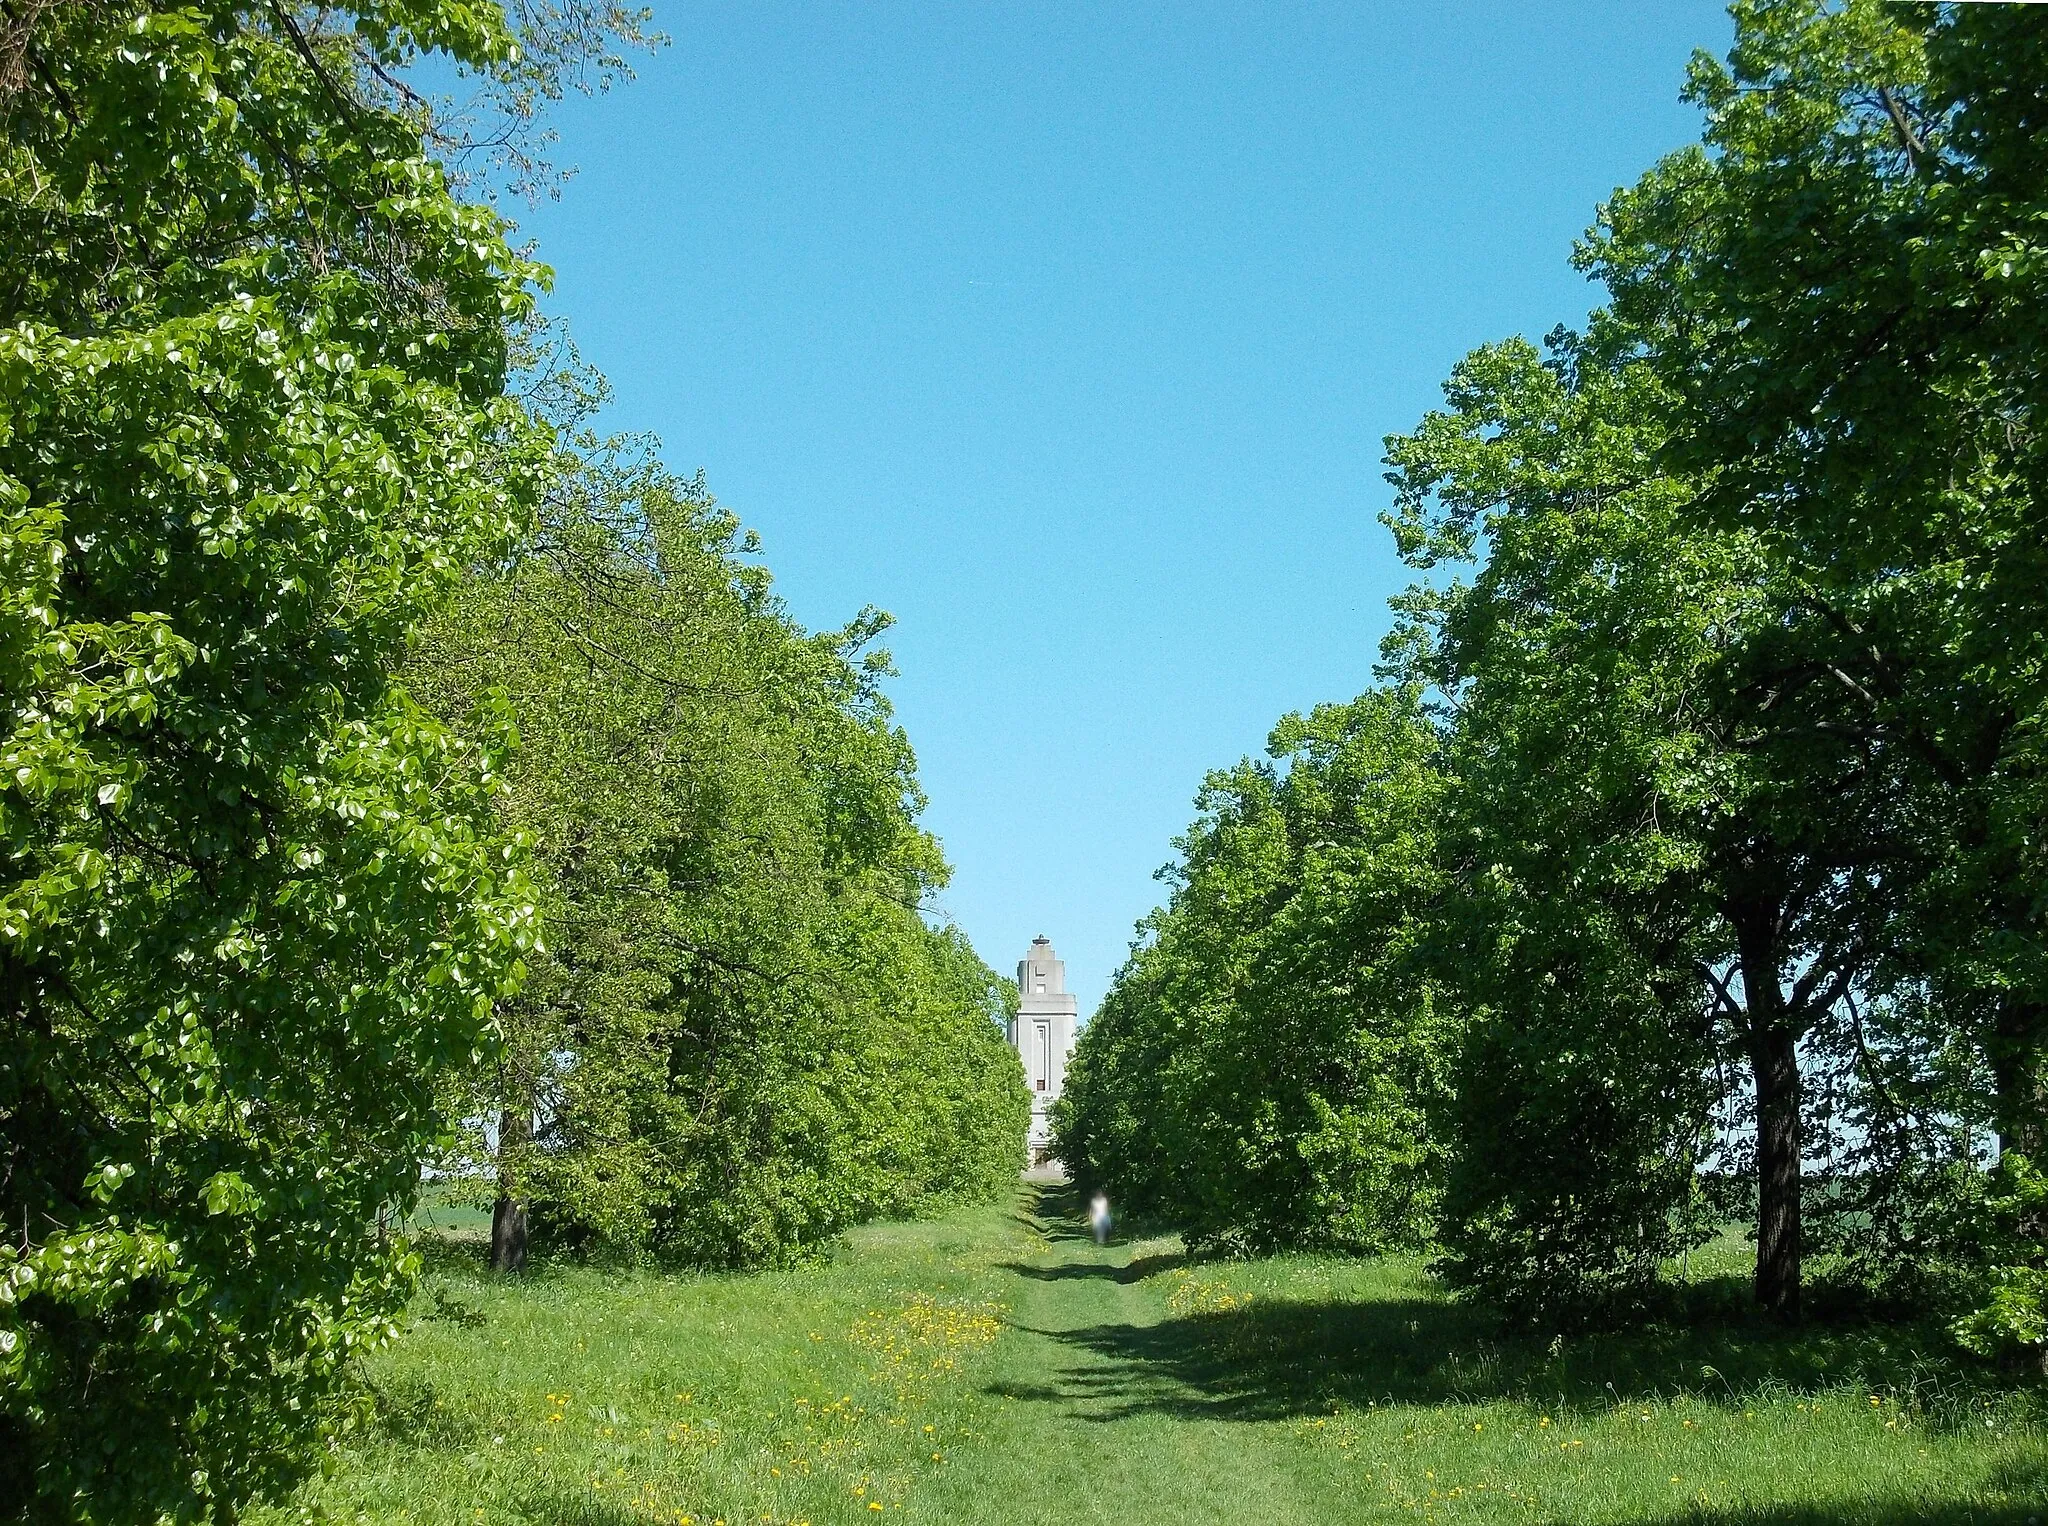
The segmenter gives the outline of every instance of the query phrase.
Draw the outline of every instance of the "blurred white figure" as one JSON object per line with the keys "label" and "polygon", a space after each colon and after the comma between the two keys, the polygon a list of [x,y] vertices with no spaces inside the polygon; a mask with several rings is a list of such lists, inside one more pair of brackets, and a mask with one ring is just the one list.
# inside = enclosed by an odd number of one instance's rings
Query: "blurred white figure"
{"label": "blurred white figure", "polygon": [[1109,1202],[1105,1194],[1098,1191],[1091,1201],[1089,1212],[1089,1221],[1098,1245],[1106,1244],[1112,1223],[1112,1217]]}

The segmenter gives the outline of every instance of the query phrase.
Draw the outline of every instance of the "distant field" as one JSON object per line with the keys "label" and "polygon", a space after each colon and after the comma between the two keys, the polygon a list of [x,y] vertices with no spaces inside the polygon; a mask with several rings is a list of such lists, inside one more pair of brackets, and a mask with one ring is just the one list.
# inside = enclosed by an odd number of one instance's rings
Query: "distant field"
{"label": "distant field", "polygon": [[460,1241],[488,1239],[492,1215],[488,1209],[477,1206],[477,1191],[467,1183],[440,1182],[427,1185],[412,1221],[414,1232],[440,1238]]}
{"label": "distant field", "polygon": [[[1592,1339],[1504,1341],[1493,1324],[1447,1302],[1414,1264],[1287,1259],[1189,1265],[1172,1239],[1095,1248],[1049,1192],[1020,1207],[860,1231],[828,1265],[752,1276],[675,1276],[545,1266],[518,1280],[494,1280],[478,1268],[477,1213],[437,1255],[413,1330],[376,1362],[378,1422],[305,1499],[343,1521],[698,1526],[899,1520],[934,1523],[1471,1521],[1773,1523],[2037,1522],[2048,1517],[2048,1440],[2030,1391],[1952,1361],[1931,1331],[1657,1326]],[[1734,1301],[1735,1239],[1692,1259],[1691,1272]]]}

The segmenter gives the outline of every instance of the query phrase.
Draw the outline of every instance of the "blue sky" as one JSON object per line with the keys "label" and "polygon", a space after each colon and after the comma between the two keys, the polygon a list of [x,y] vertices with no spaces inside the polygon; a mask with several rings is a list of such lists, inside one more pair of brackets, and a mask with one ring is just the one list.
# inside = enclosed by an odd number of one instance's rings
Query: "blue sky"
{"label": "blue sky", "polygon": [[1057,944],[1086,1014],[1124,957],[1205,770],[1258,750],[1279,715],[1367,687],[1390,596],[1408,580],[1382,527],[1381,437],[1413,426],[1458,356],[1479,343],[1580,318],[1593,298],[1566,258],[1601,198],[1698,130],[1677,94],[1691,49],[1726,45],[1727,19],[1707,0],[1358,3],[1336,6],[703,4],[657,11],[674,42],[622,90],[561,108],[559,160],[578,169],[559,201],[518,214],[559,277],[552,305],[617,389],[609,426],[658,433],[673,467],[695,471],[761,535],[782,596],[807,625],[836,626],[870,603],[894,613],[895,697],[956,876],[939,903],[1005,973],[1040,931]]}

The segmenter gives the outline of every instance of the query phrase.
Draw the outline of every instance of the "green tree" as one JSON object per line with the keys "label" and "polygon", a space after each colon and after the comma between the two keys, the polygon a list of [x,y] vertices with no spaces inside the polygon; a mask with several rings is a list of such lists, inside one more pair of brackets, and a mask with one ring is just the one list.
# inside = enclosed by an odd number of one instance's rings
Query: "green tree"
{"label": "green tree", "polygon": [[495,214],[458,201],[389,87],[370,88],[428,49],[487,73],[514,57],[514,41],[496,8],[426,3],[305,11],[274,6],[31,5],[8,9],[0,59],[0,837],[0,1151],[0,1499],[30,1520],[187,1520],[217,1517],[303,1473],[346,1415],[354,1355],[385,1335],[408,1290],[408,1255],[388,1227],[414,1199],[422,1160],[443,1134],[435,1083],[490,1042],[492,1003],[516,977],[533,907],[491,817],[501,735],[444,728],[390,681],[409,625],[464,565],[500,555],[524,530],[552,466],[552,437],[506,394],[509,327],[523,321],[542,270],[511,250]]}
{"label": "green tree", "polygon": [[[1976,1054],[1988,1065],[1998,1141],[2022,1176],[2048,1145],[2048,947],[2042,916],[2043,731],[2048,570],[2042,530],[2044,327],[2042,212],[2048,208],[2048,163],[2037,126],[2048,103],[2048,26],[2036,8],[1745,0],[1728,63],[1697,57],[1686,92],[1706,113],[1704,145],[1667,158],[1606,210],[1580,261],[1607,283],[1618,315],[1655,340],[1644,352],[1666,388],[1664,461],[1699,487],[1686,515],[1696,525],[1752,535],[1781,572],[1776,639],[1752,663],[1754,692],[1770,696],[1777,745],[1814,784],[1854,759],[1884,780],[1886,836],[1858,915],[1896,1013],[1921,1013],[1923,1052]],[[2048,1222],[2034,1217],[2024,1281],[2038,1286]],[[1966,1120],[1976,1111],[1966,1088],[1936,1109]],[[1940,1216],[1947,1194],[1932,1191],[1918,1217]],[[1858,830],[1845,808],[1836,829]]]}
{"label": "green tree", "polygon": [[1899,979],[1931,985],[1944,1012],[1982,1038],[1994,1068],[2001,1139],[2037,1156],[2048,1142],[2043,1055],[2048,1042],[2048,944],[2041,919],[2042,729],[2048,574],[2039,490],[2047,464],[2034,414],[2043,392],[2045,261],[2038,230],[2048,198],[2048,166],[2035,128],[2047,94],[2048,24],[2030,7],[1897,7],[1861,0],[1835,7],[1782,1],[1736,5],[1737,41],[1727,65],[1697,57],[1686,92],[1707,115],[1704,147],[1668,157],[1609,208],[1581,260],[1609,285],[1618,314],[1659,338],[1648,352],[1670,395],[1665,456],[1701,484],[1688,515],[1701,525],[1744,528],[1784,570],[1784,636],[1760,680],[1780,697],[1781,728],[1870,755],[1901,802],[1885,885],[1867,909]]}
{"label": "green tree", "polygon": [[1439,1186],[1440,1148],[1430,1126],[1448,1024],[1419,967],[1416,950],[1436,888],[1437,740],[1411,691],[1386,691],[1282,720],[1269,741],[1274,764],[1248,762],[1210,776],[1197,802],[1202,814],[1181,842],[1170,904],[1141,926],[1146,935],[1080,1039],[1055,1118],[1059,1156],[1083,1176],[1109,1185],[1128,1208],[1169,1214],[1199,1240],[1244,1248],[1290,1245],[1365,1251],[1420,1244],[1431,1234]]}
{"label": "green tree", "polygon": [[1450,710],[1451,840],[1459,886],[1444,978],[1475,1014],[1458,1082],[1460,1118],[1445,1229],[1452,1273],[1505,1299],[1545,1308],[1640,1294],[1697,1222],[1691,1194],[1714,1109],[1733,1096],[1726,1063],[1746,1067],[1758,1209],[1757,1301],[1786,1316],[1798,1312],[1802,1256],[1802,1161],[1808,1132],[1800,1051],[1871,967],[1855,911],[1873,876],[1887,801],[1874,771],[1829,752],[1825,770],[1775,726],[1752,671],[1781,637],[1776,569],[1751,536],[1688,527],[1692,485],[1659,468],[1663,393],[1632,332],[1601,316],[1587,338],[1558,332],[1547,359],[1520,341],[1476,351],[1446,384],[1450,406],[1388,446],[1399,501],[1390,522],[1414,566],[1482,559],[1472,581],[1412,593],[1390,653],[1404,673],[1435,688]]}
{"label": "green tree", "polygon": [[784,614],[736,521],[696,483],[675,479],[650,456],[601,445],[563,486],[539,537],[500,567],[479,570],[446,615],[421,633],[412,670],[437,710],[454,719],[508,702],[523,739],[505,800],[506,826],[532,844],[548,934],[526,990],[504,1010],[513,1041],[464,1108],[489,1123],[497,1183],[495,1261],[516,1267],[528,1230],[549,1241],[725,1265],[783,1259],[862,1219],[1007,1190],[1020,1163],[1028,1109],[1019,1063],[1002,1040],[1003,987],[955,932],[928,927],[918,909],[948,872],[935,842],[919,828],[914,759],[880,689],[887,657],[863,651],[887,624],[870,611],[843,631],[809,635]]}

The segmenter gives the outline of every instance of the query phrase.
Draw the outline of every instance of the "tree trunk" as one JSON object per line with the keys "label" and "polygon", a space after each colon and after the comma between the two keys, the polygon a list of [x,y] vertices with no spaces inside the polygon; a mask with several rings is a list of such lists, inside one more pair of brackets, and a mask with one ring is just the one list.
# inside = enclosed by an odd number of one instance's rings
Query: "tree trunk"
{"label": "tree trunk", "polygon": [[527,1254],[527,1206],[522,1193],[518,1192],[514,1172],[514,1154],[530,1137],[530,1126],[525,1116],[508,1109],[501,1114],[498,1143],[498,1193],[493,1214],[489,1265],[495,1272],[514,1273],[523,1270]]}
{"label": "tree trunk", "polygon": [[1799,1316],[1802,1270],[1801,1177],[1801,1082],[1794,1036],[1782,1023],[1752,1032],[1751,1049],[1757,1095],[1758,1246],[1754,1288],[1756,1303],[1778,1316],[1791,1321]]}
{"label": "tree trunk", "polygon": [[1782,1319],[1797,1320],[1800,1310],[1803,1247],[1801,1215],[1802,1095],[1794,1014],[1788,1012],[1781,980],[1780,903],[1773,895],[1760,895],[1736,907],[1731,917],[1737,936],[1750,1052],[1757,1100],[1758,1247],[1753,1296],[1759,1305]]}
{"label": "tree trunk", "polygon": [[527,1210],[524,1202],[502,1192],[495,1202],[492,1224],[490,1266],[495,1272],[516,1273],[524,1268],[527,1251]]}
{"label": "tree trunk", "polygon": [[2043,1164],[2044,1143],[2048,1143],[2048,1075],[2044,1075],[2043,1047],[2048,1038],[2048,1007],[2009,992],[1998,1000],[1989,1052],[1994,1087],[2000,1154],[2009,1149],[2022,1153],[2036,1165]]}

